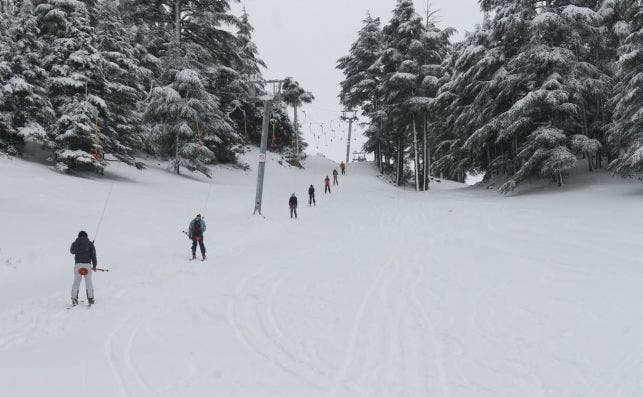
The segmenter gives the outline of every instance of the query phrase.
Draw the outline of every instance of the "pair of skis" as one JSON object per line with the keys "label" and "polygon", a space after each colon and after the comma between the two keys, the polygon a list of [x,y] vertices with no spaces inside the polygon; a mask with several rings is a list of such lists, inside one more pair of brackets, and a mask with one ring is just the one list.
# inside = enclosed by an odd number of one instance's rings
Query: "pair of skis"
{"label": "pair of skis", "polygon": [[[85,302],[86,301],[82,300],[78,302],[80,303],[74,304],[72,304],[66,307],[67,310],[69,310],[78,306],[82,306],[80,304]],[[87,303],[89,304],[85,305],[87,309],[89,309],[91,308],[93,304],[91,303]]]}

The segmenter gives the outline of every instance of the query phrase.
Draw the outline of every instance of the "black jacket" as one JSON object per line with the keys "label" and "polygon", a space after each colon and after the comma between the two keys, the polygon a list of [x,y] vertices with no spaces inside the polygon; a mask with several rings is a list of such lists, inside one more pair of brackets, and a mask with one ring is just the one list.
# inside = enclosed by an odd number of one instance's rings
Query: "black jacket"
{"label": "black jacket", "polygon": [[313,195],[315,192],[315,190],[313,186],[311,185],[308,190],[309,195]]}
{"label": "black jacket", "polygon": [[97,266],[97,260],[95,247],[93,243],[86,237],[79,237],[72,244],[70,250],[71,254],[75,255],[75,263],[80,264],[92,264],[94,268]]}
{"label": "black jacket", "polygon": [[289,206],[295,208],[297,207],[298,202],[296,197],[295,196],[291,196],[289,200]]}

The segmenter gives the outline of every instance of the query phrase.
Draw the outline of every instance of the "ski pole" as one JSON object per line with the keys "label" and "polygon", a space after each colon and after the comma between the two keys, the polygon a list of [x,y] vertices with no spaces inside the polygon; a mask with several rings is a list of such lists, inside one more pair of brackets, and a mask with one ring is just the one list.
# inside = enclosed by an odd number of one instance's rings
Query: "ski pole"
{"label": "ski pole", "polygon": [[109,269],[108,269],[97,268],[93,270],[97,271],[104,272],[109,272]]}

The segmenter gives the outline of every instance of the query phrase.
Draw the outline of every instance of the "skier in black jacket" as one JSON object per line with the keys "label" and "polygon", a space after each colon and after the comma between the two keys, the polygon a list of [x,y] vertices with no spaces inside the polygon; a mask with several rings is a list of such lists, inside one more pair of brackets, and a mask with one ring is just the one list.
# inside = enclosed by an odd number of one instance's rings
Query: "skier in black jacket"
{"label": "skier in black jacket", "polygon": [[308,190],[309,198],[309,206],[313,205],[313,203],[316,207],[315,193],[315,189],[313,185],[311,184]]}
{"label": "skier in black jacket", "polygon": [[293,193],[290,198],[289,200],[290,216],[292,220],[294,214],[294,218],[297,219],[297,209],[298,201],[296,195],[295,197],[295,193]]}
{"label": "skier in black jacket", "polygon": [[88,304],[94,304],[94,292],[92,280],[92,272],[96,271],[97,263],[97,258],[94,244],[89,239],[86,231],[80,231],[77,238],[72,244],[69,252],[75,256],[74,279],[71,293],[72,305],[78,305],[78,296],[81,280],[84,277]]}

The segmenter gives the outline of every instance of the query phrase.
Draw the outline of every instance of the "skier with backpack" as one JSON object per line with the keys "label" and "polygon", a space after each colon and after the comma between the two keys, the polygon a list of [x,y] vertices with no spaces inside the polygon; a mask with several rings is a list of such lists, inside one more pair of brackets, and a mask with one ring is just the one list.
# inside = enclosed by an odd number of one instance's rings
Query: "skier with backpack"
{"label": "skier with backpack", "polygon": [[81,281],[84,277],[87,298],[89,306],[94,304],[94,292],[92,280],[92,272],[95,272],[97,267],[97,259],[95,247],[92,241],[90,241],[85,231],[80,231],[76,240],[71,245],[70,252],[74,257],[75,261],[74,272],[74,279],[71,292],[72,307],[78,305],[78,295]]}
{"label": "skier with backpack", "polygon": [[292,220],[293,216],[293,214],[295,219],[297,219],[297,211],[298,201],[296,196],[293,192],[289,200],[290,216]]}
{"label": "skier with backpack", "polygon": [[344,175],[345,175],[346,164],[342,161],[340,164],[341,174]]}
{"label": "skier with backpack", "polygon": [[308,190],[309,198],[309,206],[311,206],[314,204],[316,207],[315,193],[315,189],[313,185],[311,184]]}
{"label": "skier with backpack", "polygon": [[338,171],[335,169],[334,168],[332,175],[333,173],[333,185],[338,185]]}
{"label": "skier with backpack", "polygon": [[326,176],[325,180],[324,178],[325,186],[325,194],[330,193],[331,193],[330,184],[330,177],[328,176]]}
{"label": "skier with backpack", "polygon": [[197,214],[194,220],[190,221],[188,232],[188,236],[192,241],[192,245],[191,249],[192,253],[192,260],[196,260],[196,252],[197,244],[199,245],[202,256],[202,261],[206,260],[206,249],[204,243],[204,233],[206,230],[206,223],[202,218],[200,214]]}

